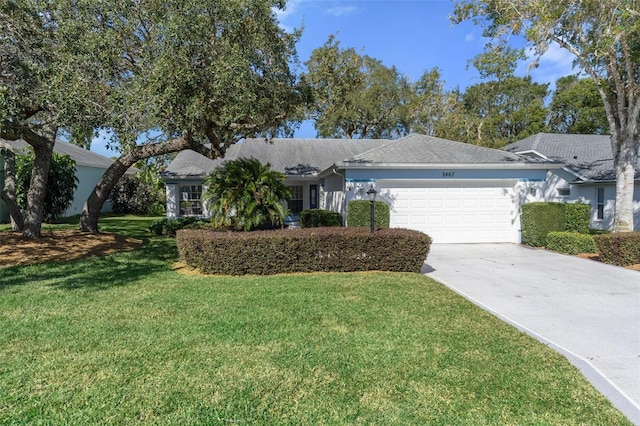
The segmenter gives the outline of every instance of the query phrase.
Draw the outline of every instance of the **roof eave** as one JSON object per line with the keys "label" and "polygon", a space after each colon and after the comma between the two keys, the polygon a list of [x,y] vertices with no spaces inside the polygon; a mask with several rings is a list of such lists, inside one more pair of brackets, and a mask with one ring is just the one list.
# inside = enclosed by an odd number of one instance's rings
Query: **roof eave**
{"label": "roof eave", "polygon": [[331,169],[369,169],[373,168],[380,169],[449,169],[538,169],[559,169],[563,167],[560,163],[520,163],[516,162],[512,163],[405,163],[359,162],[338,162],[321,174]]}

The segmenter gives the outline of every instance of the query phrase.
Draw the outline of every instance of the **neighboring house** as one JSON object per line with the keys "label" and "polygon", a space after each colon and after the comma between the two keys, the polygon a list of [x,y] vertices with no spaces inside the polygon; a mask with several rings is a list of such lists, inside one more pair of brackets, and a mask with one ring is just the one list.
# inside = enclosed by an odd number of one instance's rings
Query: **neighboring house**
{"label": "neighboring house", "polygon": [[[76,163],[76,176],[78,179],[78,184],[72,204],[66,211],[63,216],[73,216],[81,213],[85,202],[104,172],[113,162],[113,160],[75,145],[57,140],[54,147],[54,152],[60,154],[69,155]],[[0,140],[2,146],[9,147],[18,155],[23,155],[29,145],[22,140],[14,141]],[[9,219],[8,209],[4,202],[0,201],[0,223],[7,223]],[[4,157],[0,153],[0,190],[4,189]],[[111,210],[110,203],[106,202],[101,211],[106,212]]]}
{"label": "neighboring house", "polygon": [[549,170],[560,166],[553,162],[492,149],[416,134],[396,140],[292,139],[277,139],[267,142],[263,139],[248,139],[229,147],[224,159],[211,160],[193,151],[182,151],[161,175],[167,186],[167,216],[174,217],[189,215],[208,215],[201,201],[203,178],[221,162],[243,157],[253,157],[271,165],[273,169],[286,174],[286,184],[292,188],[293,196],[288,208],[295,214],[304,209],[317,208],[339,211],[345,218],[348,201],[366,198],[366,191],[372,186],[379,192],[377,198],[390,204],[391,226],[421,230],[432,236],[435,243],[520,242],[520,206],[532,187],[545,180]]}
{"label": "neighboring house", "polygon": [[[610,136],[606,135],[585,135],[540,133],[506,146],[503,150],[539,159],[556,161],[562,164],[562,168],[550,170],[545,181],[539,183],[527,196],[527,201],[581,202],[591,205],[591,218],[590,225],[592,229],[611,230],[613,223],[616,194],[616,180]],[[640,230],[640,160],[636,165],[634,200],[634,230]]]}

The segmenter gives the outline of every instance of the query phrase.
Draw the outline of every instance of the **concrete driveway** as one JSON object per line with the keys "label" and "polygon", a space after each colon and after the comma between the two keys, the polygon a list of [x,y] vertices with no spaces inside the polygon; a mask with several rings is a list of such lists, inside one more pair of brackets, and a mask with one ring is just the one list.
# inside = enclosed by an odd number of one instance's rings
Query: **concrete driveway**
{"label": "concrete driveway", "polygon": [[423,271],[429,276],[439,281],[483,308],[531,335],[563,354],[584,373],[593,384],[636,424],[640,425],[640,272],[633,271],[592,261],[512,244],[494,244],[452,245],[433,245]]}

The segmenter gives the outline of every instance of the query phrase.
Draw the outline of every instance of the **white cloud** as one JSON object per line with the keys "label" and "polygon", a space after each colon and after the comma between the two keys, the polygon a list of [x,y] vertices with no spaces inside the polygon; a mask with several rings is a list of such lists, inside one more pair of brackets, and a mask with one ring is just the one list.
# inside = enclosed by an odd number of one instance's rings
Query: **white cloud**
{"label": "white cloud", "polygon": [[464,41],[467,42],[471,42],[475,40],[475,38],[474,34],[470,33],[467,33],[464,38]]}
{"label": "white cloud", "polygon": [[358,8],[354,6],[348,6],[343,5],[339,6],[335,6],[326,10],[325,9],[325,13],[336,17],[339,17],[351,15],[357,12]]}
{"label": "white cloud", "polygon": [[274,8],[274,12],[275,12],[278,19],[281,23],[289,17],[295,13],[301,1],[302,0],[288,0],[285,5],[285,9],[283,10]]}
{"label": "white cloud", "polygon": [[551,83],[551,88],[553,88],[558,78],[579,72],[579,70],[573,67],[573,63],[575,56],[565,49],[554,43],[550,45],[547,51],[538,59],[537,66],[532,68],[531,65],[535,57],[535,53],[533,49],[527,49],[526,54],[530,59],[527,63],[520,67],[520,71],[524,74],[529,74],[536,81],[540,83]]}

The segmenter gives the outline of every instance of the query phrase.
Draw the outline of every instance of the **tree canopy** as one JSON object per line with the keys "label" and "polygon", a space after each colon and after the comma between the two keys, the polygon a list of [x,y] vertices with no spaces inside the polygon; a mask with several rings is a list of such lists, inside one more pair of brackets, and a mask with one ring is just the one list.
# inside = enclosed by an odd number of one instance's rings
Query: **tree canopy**
{"label": "tree canopy", "polygon": [[[109,129],[113,137],[111,142],[120,148],[122,155],[105,173],[87,201],[81,219],[81,229],[95,232],[100,210],[115,182],[138,160],[189,148],[213,157],[223,155],[227,147],[242,137],[274,133],[290,116],[302,100],[293,68],[296,61],[295,45],[300,32],[287,33],[278,24],[273,8],[284,8],[284,0],[181,0],[134,2],[100,0],[45,2],[0,0],[0,136],[9,139],[22,138],[34,147],[35,157],[30,206],[35,214],[28,212],[25,228],[33,226],[33,234],[39,236],[40,210],[53,144],[61,129],[70,134],[73,140],[82,144],[98,129]],[[141,144],[138,138],[150,129],[160,136]]]}
{"label": "tree canopy", "polygon": [[491,50],[495,46],[503,46],[507,39],[514,34],[522,34],[539,55],[543,54],[553,42],[572,53],[578,66],[592,78],[603,103],[611,135],[612,151],[617,178],[614,229],[620,231],[633,230],[633,195],[635,171],[640,145],[639,131],[640,103],[640,63],[640,3],[636,0],[623,1],[615,0],[559,0],[552,2],[545,0],[456,0],[453,21],[460,22],[470,19],[484,26],[485,35],[495,41],[486,46]]}

